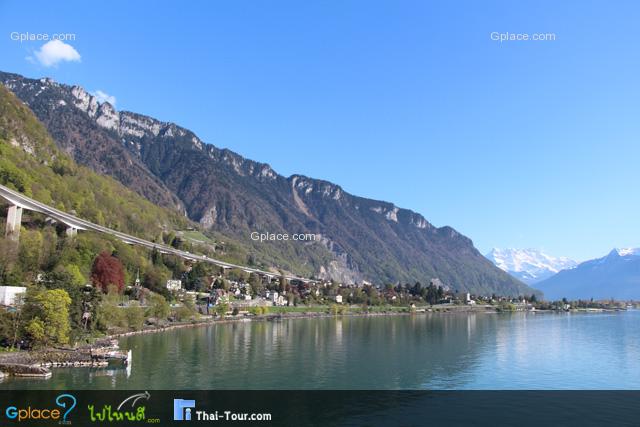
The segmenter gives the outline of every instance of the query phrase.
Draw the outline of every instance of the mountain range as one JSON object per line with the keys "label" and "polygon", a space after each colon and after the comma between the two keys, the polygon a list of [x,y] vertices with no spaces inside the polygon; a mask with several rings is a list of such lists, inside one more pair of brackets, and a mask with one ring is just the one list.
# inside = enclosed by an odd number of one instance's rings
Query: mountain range
{"label": "mountain range", "polygon": [[[181,213],[196,221],[212,235],[243,250],[246,258],[241,261],[251,265],[267,265],[298,274],[347,282],[402,283],[419,281],[427,283],[436,277],[453,289],[480,294],[521,295],[535,293],[533,289],[499,269],[477,251],[470,239],[448,226],[435,227],[419,214],[387,202],[368,199],[349,194],[339,185],[301,175],[281,176],[267,164],[247,159],[236,153],[204,143],[190,130],[137,113],[117,110],[107,102],[102,103],[81,87],[61,84],[49,79],[30,79],[14,74],[0,72],[0,81],[30,108],[44,125],[59,148],[71,155],[78,163],[105,175],[109,175],[155,204]],[[249,238],[251,231],[274,233],[308,233],[317,236],[316,242],[255,242]]]}
{"label": "mountain range", "polygon": [[628,249],[614,249],[606,256],[581,263],[575,268],[561,271],[557,274],[543,281],[536,283],[535,287],[543,292],[547,299],[557,300],[563,298],[574,299],[616,299],[621,300],[640,299],[640,248],[630,248]]}
{"label": "mountain range", "polygon": [[550,277],[562,270],[572,268],[576,266],[577,262],[566,257],[554,257],[549,255],[538,249],[515,249],[511,248],[503,249],[494,248],[485,256],[498,267],[518,279],[530,285],[537,283]]}

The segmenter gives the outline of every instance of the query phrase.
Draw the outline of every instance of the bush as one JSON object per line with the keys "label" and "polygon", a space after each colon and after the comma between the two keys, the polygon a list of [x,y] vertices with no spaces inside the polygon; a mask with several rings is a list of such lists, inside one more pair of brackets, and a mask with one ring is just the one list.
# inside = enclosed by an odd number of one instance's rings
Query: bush
{"label": "bush", "polygon": [[28,289],[23,312],[25,316],[25,320],[29,319],[25,329],[27,333],[36,345],[59,344],[68,344],[71,330],[69,318],[69,307],[71,303],[71,299],[66,291],[61,289],[47,290],[40,288],[33,287]]}
{"label": "bush", "polygon": [[335,315],[341,315],[345,313],[346,313],[346,307],[341,305],[336,304],[332,304],[329,308],[329,313]]}
{"label": "bush", "polygon": [[225,303],[222,303],[215,306],[215,311],[222,319],[225,316],[229,308],[229,305]]}
{"label": "bush", "polygon": [[144,315],[144,310],[137,301],[132,301],[128,307],[123,310],[125,315],[127,325],[129,329],[134,331],[141,330],[143,327],[145,318]]}
{"label": "bush", "polygon": [[119,305],[122,299],[118,292],[117,287],[111,286],[108,293],[104,298],[102,302],[98,307],[97,312],[97,318],[98,328],[104,331],[114,328],[122,328],[128,326],[127,318],[125,312]]}
{"label": "bush", "polygon": [[195,309],[191,307],[187,304],[185,304],[173,310],[173,317],[178,321],[184,321],[189,319],[193,319],[197,313]]}
{"label": "bush", "polygon": [[496,309],[499,312],[515,312],[516,308],[514,304],[504,301],[502,301]]}
{"label": "bush", "polygon": [[249,311],[252,315],[256,315],[256,316],[268,314],[269,310],[269,307],[265,306],[254,306],[249,309]]}
{"label": "bush", "polygon": [[149,307],[147,311],[147,317],[153,317],[159,320],[164,320],[169,316],[170,312],[170,307],[165,298],[161,295],[154,293],[150,293],[149,300]]}
{"label": "bush", "polygon": [[26,325],[25,330],[28,335],[34,346],[38,346],[46,344],[46,340],[45,327],[44,323],[39,317],[34,318]]}

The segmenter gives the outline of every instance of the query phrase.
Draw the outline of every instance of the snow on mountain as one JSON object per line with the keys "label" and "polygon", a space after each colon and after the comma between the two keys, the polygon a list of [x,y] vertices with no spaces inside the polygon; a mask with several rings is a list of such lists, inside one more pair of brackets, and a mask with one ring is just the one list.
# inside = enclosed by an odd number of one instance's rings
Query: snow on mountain
{"label": "snow on mountain", "polygon": [[629,256],[640,256],[640,248],[618,248],[614,249],[618,254],[618,255],[622,257]]}
{"label": "snow on mountain", "polygon": [[543,251],[535,249],[515,249],[511,248],[503,249],[494,248],[485,256],[499,268],[524,282],[528,284],[532,284],[548,278],[562,270],[573,268],[578,264],[574,261],[566,257],[554,257],[544,253]]}
{"label": "snow on mountain", "polygon": [[574,268],[562,271],[546,280],[536,283],[535,287],[544,292],[545,298],[555,300],[565,297],[569,299],[601,299],[634,300],[640,298],[640,248],[626,248],[622,249],[614,249],[603,257],[583,262]]}

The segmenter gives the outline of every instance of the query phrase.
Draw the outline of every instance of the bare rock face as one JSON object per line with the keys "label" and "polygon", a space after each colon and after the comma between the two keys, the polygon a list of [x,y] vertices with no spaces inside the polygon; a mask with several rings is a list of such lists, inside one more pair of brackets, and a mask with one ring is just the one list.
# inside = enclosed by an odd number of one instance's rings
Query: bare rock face
{"label": "bare rock face", "polygon": [[212,227],[216,224],[217,218],[217,211],[215,205],[205,212],[205,213],[200,220],[200,223],[207,228],[211,228]]}
{"label": "bare rock face", "polygon": [[99,173],[111,176],[156,204],[184,212],[184,206],[177,196],[173,194],[159,178],[152,174],[136,153],[136,146],[126,146],[127,142],[120,137],[123,132],[121,123],[127,123],[128,116],[124,113],[119,113],[108,103],[99,103],[95,97],[79,86],[70,86],[59,84],[50,79],[33,80],[14,74],[0,73],[0,82],[24,101],[45,126],[60,148],[73,157],[80,164],[89,167]]}
{"label": "bare rock face", "polygon": [[[30,107],[47,128],[61,148],[72,154],[77,161],[101,173],[110,175],[156,204],[186,212],[190,218],[242,245],[265,266],[352,283],[367,281],[374,284],[428,282],[437,276],[445,287],[482,294],[520,295],[531,294],[533,290],[494,266],[475,249],[471,240],[449,227],[434,227],[421,215],[387,202],[362,198],[345,192],[339,185],[299,175],[284,177],[275,172],[269,165],[244,158],[239,154],[204,143],[192,132],[177,125],[132,112],[118,111],[108,103],[101,103],[83,88],[58,84],[48,79],[32,80],[14,74],[0,73],[0,80]],[[301,233],[322,236],[318,240],[299,242],[255,242],[250,239],[251,231],[290,234]]]}

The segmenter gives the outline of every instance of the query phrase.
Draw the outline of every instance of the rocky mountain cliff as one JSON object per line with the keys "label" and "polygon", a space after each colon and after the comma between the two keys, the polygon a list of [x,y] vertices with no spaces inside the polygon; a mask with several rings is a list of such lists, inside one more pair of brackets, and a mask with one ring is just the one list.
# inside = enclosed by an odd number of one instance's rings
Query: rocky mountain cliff
{"label": "rocky mountain cliff", "polygon": [[113,117],[113,108],[108,104],[100,104],[80,87],[61,85],[50,79],[28,80],[16,75],[0,73],[0,81],[26,103],[51,134],[60,148],[69,154],[79,163],[89,167],[100,173],[112,176],[156,204],[176,209],[182,209],[181,201],[158,179],[149,172],[145,165],[122,144],[116,136],[104,131],[110,126],[109,118]]}
{"label": "rocky mountain cliff", "polygon": [[[497,268],[477,251],[470,240],[450,227],[434,227],[421,215],[386,202],[367,199],[348,194],[338,185],[300,175],[285,177],[276,173],[269,165],[249,160],[231,151],[206,144],[192,132],[177,125],[126,111],[117,112],[109,103],[100,103],[81,87],[59,84],[49,79],[32,80],[14,74],[0,73],[0,81],[28,105],[49,130],[59,146],[81,163],[99,172],[111,175],[155,203],[181,210],[207,228],[237,241],[248,248],[248,262],[259,261],[298,273],[350,282],[370,281],[375,283],[429,281],[435,277],[456,290],[486,294],[495,293],[505,295],[531,294],[533,290]],[[253,242],[248,235],[253,231],[275,233],[309,233],[316,236],[316,242]]]}

